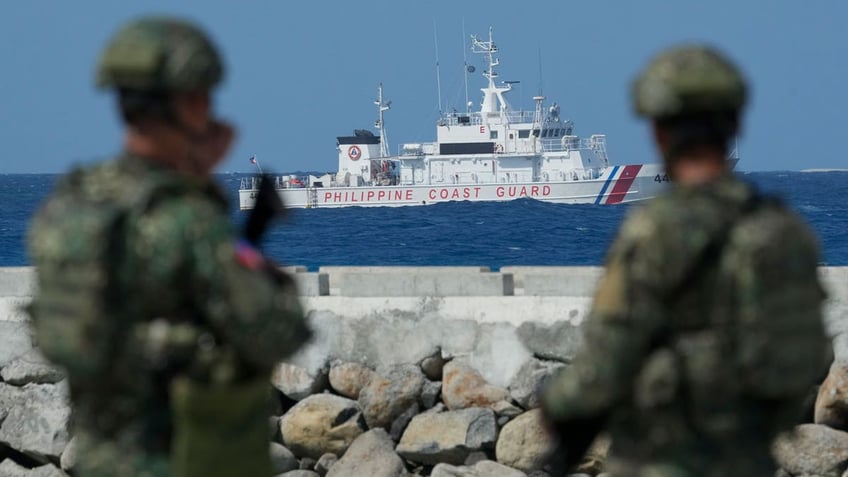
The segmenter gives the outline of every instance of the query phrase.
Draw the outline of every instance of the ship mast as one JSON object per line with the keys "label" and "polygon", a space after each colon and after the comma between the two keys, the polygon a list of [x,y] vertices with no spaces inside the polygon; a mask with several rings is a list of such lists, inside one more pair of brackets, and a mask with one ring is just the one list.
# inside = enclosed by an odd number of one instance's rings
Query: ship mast
{"label": "ship mast", "polygon": [[499,65],[499,61],[495,56],[498,50],[493,40],[493,31],[490,26],[488,42],[481,40],[476,36],[472,34],[472,52],[486,55],[488,63],[488,68],[482,73],[488,80],[488,87],[480,89],[484,94],[483,100],[481,106],[481,112],[484,117],[496,115],[501,112],[508,110],[509,106],[502,94],[511,90],[511,85],[509,84],[505,87],[500,88],[496,86],[495,79],[498,75],[494,68]]}
{"label": "ship mast", "polygon": [[373,102],[378,108],[378,118],[375,122],[375,128],[378,129],[380,138],[380,157],[389,157],[389,149],[387,135],[384,124],[383,113],[390,109],[391,101],[383,102],[383,88],[382,83],[379,83],[378,88],[378,98]]}

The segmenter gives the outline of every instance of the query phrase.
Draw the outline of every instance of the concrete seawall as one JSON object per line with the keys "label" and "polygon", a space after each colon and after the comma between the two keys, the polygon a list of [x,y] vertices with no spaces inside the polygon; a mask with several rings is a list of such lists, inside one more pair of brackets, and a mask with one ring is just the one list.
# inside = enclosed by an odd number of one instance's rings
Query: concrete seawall
{"label": "concrete seawall", "polygon": [[[599,267],[506,267],[495,273],[484,267],[325,267],[310,273],[305,267],[286,267],[296,278],[302,302],[317,336],[296,355],[275,367],[270,382],[279,398],[270,418],[270,450],[277,474],[296,469],[331,470],[325,475],[353,475],[365,462],[395,470],[380,475],[410,475],[405,466],[417,475],[477,477],[495,475],[517,477],[538,475],[553,444],[542,428],[537,396],[545,380],[571,359],[581,342],[580,326],[588,314],[594,289],[604,270]],[[0,268],[0,475],[41,476],[67,476],[77,458],[70,425],[71,411],[64,373],[43,361],[24,309],[36,288],[32,267]],[[824,313],[839,365],[848,369],[848,267],[819,269],[829,296]],[[848,443],[848,434],[808,423],[810,439],[789,444],[780,465],[793,469],[809,455],[818,456],[810,462],[829,461],[827,452],[817,450],[824,432],[836,433]],[[599,475],[607,451],[601,438],[581,465],[581,475]],[[297,473],[316,477],[325,473]]]}
{"label": "concrete seawall", "polygon": [[[600,267],[505,267],[495,273],[484,267],[321,267],[317,273],[293,266],[285,269],[294,273],[304,305],[317,332],[317,338],[291,361],[313,375],[335,360],[359,362],[373,368],[402,363],[419,363],[425,358],[439,354],[446,358],[461,357],[493,384],[505,386],[529,357],[569,361],[580,341],[578,329],[589,309],[593,290],[604,270]],[[0,268],[0,324],[0,341],[24,339],[10,335],[24,333],[26,317],[20,308],[29,301],[35,286],[33,270],[29,267]],[[848,361],[848,267],[822,267],[819,272],[829,296],[825,309],[828,330],[835,339],[837,358]]]}

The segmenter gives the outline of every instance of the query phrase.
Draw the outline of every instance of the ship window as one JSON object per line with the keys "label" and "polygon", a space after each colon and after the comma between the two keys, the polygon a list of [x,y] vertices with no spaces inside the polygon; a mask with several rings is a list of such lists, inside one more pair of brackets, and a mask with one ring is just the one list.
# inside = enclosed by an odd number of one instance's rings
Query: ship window
{"label": "ship window", "polygon": [[554,131],[554,135],[555,137],[559,137],[560,131],[561,130],[557,129],[555,130]]}
{"label": "ship window", "polygon": [[497,139],[498,137],[498,131],[494,130],[491,130],[490,133],[490,139]]}
{"label": "ship window", "polygon": [[534,129],[533,132],[533,136],[535,137],[539,137],[539,129]]}
{"label": "ship window", "polygon": [[509,139],[513,139],[514,137],[514,136],[511,132],[509,135]]}
{"label": "ship window", "polygon": [[542,138],[544,138],[548,137],[549,130],[543,130],[542,133]]}
{"label": "ship window", "polygon": [[519,130],[518,133],[518,137],[521,138],[529,138],[529,136],[530,130]]}

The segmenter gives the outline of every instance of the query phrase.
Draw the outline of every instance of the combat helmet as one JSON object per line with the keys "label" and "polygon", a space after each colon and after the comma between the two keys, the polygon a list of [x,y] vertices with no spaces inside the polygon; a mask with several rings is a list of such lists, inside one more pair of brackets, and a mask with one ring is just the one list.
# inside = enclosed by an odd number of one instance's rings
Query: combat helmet
{"label": "combat helmet", "polygon": [[660,53],[648,65],[636,78],[632,85],[633,108],[638,115],[656,119],[703,114],[740,112],[745,105],[747,94],[747,86],[741,73],[732,62],[715,49],[700,45],[686,45],[672,48]]}
{"label": "combat helmet", "polygon": [[164,17],[147,17],[130,22],[115,34],[100,57],[96,75],[96,85],[101,88],[111,88],[134,91],[183,92],[212,89],[223,79],[224,68],[220,55],[209,37],[200,29],[185,21]]}

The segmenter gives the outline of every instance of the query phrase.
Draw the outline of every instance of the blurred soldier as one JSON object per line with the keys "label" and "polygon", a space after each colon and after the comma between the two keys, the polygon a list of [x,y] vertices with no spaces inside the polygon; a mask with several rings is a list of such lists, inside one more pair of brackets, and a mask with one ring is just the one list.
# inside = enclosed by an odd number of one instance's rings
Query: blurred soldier
{"label": "blurred soldier", "polygon": [[123,152],[114,160],[74,170],[58,184],[51,197],[34,218],[28,239],[30,252],[38,271],[39,289],[30,308],[42,352],[67,370],[74,409],[74,432],[80,445],[76,476],[270,476],[268,416],[269,378],[272,365],[298,348],[310,336],[291,278],[282,274],[248,243],[238,241],[230,224],[224,194],[214,185],[209,173],[225,156],[234,135],[232,127],[214,119],[211,92],[223,77],[222,60],[207,35],[189,23],[166,18],[147,18],[129,23],[110,41],[98,64],[97,85],[115,90],[126,129]]}
{"label": "blurred soldier", "polygon": [[817,278],[818,253],[815,238],[800,220],[775,200],[764,197],[732,175],[727,158],[729,142],[737,135],[747,87],[737,67],[713,49],[687,45],[663,52],[635,79],[632,91],[635,111],[651,121],[653,138],[673,184],[668,192],[628,216],[607,256],[606,273],[597,290],[591,312],[584,326],[585,340],[572,365],[550,382],[543,395],[543,409],[562,438],[562,458],[567,466],[576,463],[599,431],[606,430],[613,439],[608,470],[613,476],[772,476],[774,471],[768,445],[777,432],[791,428],[799,418],[802,399],[823,367],[830,346],[824,335],[820,309],[824,294]]}

